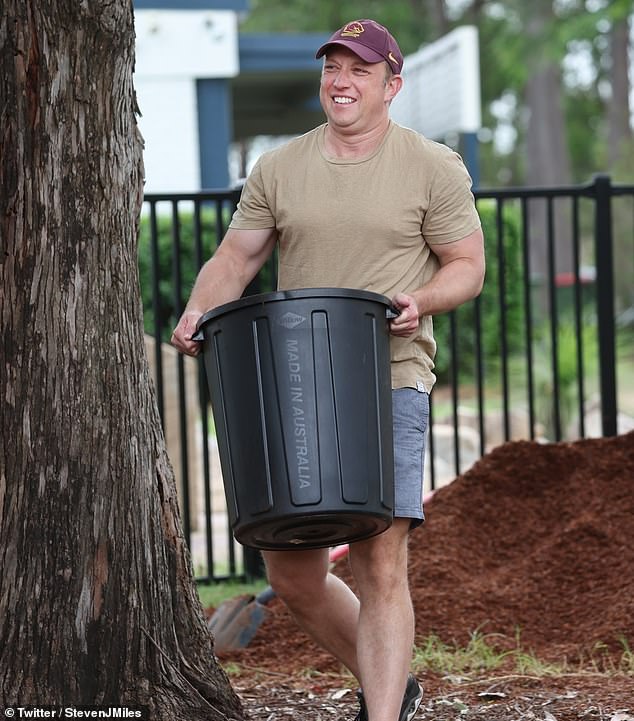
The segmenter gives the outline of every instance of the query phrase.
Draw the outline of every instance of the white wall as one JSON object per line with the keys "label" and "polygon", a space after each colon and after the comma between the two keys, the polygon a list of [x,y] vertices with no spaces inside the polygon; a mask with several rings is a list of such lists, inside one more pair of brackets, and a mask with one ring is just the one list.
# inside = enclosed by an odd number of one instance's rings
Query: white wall
{"label": "white wall", "polygon": [[195,81],[187,78],[146,78],[135,80],[138,104],[143,116],[139,120],[139,126],[144,139],[145,193],[168,192],[194,192],[200,189],[199,146]]}
{"label": "white wall", "polygon": [[146,182],[145,192],[191,192],[200,190],[199,144],[197,113],[196,80],[204,78],[228,78],[237,75],[239,68],[237,15],[231,11],[161,10],[135,10],[136,60],[134,81],[138,103],[142,115],[138,122],[145,141],[144,161]]}

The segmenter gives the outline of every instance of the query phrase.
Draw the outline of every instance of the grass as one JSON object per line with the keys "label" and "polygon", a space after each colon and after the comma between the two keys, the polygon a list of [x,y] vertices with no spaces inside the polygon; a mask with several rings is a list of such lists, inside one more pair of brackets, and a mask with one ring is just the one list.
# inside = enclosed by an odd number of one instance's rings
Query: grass
{"label": "grass", "polygon": [[254,596],[267,587],[268,582],[264,579],[248,583],[243,583],[231,581],[219,583],[205,584],[198,584],[197,588],[200,601],[203,608],[207,608],[211,607],[216,608],[224,601],[239,595],[248,594]]}
{"label": "grass", "polygon": [[609,653],[606,644],[598,644],[588,658],[574,666],[565,661],[558,663],[544,661],[522,648],[519,630],[516,634],[514,648],[508,648],[508,638],[476,631],[471,634],[468,644],[463,647],[456,644],[447,644],[433,634],[417,644],[415,651],[413,665],[414,669],[421,672],[429,671],[450,677],[464,678],[502,671],[524,676],[541,677],[554,677],[580,673],[614,674],[634,676],[634,654],[625,638],[620,636],[619,641],[623,650],[619,662],[614,661],[614,655]]}
{"label": "grass", "polygon": [[557,665],[542,662],[534,656],[522,650],[517,634],[515,647],[509,650],[501,650],[500,645],[508,645],[506,637],[500,637],[494,634],[486,634],[476,631],[471,634],[468,644],[464,647],[453,644],[447,644],[434,635],[429,636],[421,645],[417,646],[414,657],[414,668],[423,671],[430,671],[445,675],[459,677],[477,675],[510,668],[517,673],[544,676],[561,674],[564,669]]}

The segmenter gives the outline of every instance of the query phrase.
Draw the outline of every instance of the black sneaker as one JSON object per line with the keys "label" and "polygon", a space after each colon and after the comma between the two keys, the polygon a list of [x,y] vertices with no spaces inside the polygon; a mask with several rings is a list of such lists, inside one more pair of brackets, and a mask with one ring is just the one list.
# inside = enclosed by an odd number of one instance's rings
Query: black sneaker
{"label": "black sneaker", "polygon": [[408,679],[399,717],[399,721],[411,721],[413,718],[422,700],[423,694],[423,689],[411,673],[408,677]]}
{"label": "black sneaker", "polygon": [[[422,688],[418,683],[412,674],[409,674],[404,696],[398,721],[411,721],[413,718],[422,700],[423,694]],[[359,711],[354,720],[355,721],[368,721],[367,710],[362,690],[357,690],[357,696],[360,707]]]}

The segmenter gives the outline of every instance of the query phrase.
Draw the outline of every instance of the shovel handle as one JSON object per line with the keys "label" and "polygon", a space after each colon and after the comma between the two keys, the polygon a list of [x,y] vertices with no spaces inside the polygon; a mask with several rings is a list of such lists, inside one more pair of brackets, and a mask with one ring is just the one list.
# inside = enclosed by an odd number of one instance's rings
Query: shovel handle
{"label": "shovel handle", "polygon": [[256,602],[262,605],[266,605],[276,597],[276,593],[271,586],[267,586],[264,590],[259,593],[255,598]]}

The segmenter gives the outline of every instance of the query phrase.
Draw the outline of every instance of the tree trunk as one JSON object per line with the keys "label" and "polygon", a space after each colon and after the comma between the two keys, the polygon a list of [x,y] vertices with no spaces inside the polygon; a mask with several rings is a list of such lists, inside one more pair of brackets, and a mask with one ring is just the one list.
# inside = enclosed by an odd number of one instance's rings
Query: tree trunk
{"label": "tree trunk", "polygon": [[609,167],[613,170],[619,167],[632,139],[632,131],[630,126],[629,77],[629,24],[627,16],[613,22],[610,37],[611,61],[610,70],[610,79],[612,94],[608,109],[608,153]]}
{"label": "tree trunk", "polygon": [[[525,59],[530,70],[525,90],[525,100],[528,112],[528,123],[526,135],[526,178],[528,186],[553,186],[569,183],[571,174],[564,115],[561,102],[562,92],[561,70],[559,65],[551,55],[550,49],[546,42],[549,34],[546,29],[555,21],[551,0],[537,0],[522,5],[528,42],[527,47],[531,55]],[[547,209],[543,203],[531,202],[529,206],[532,244],[530,250],[531,273],[543,278],[549,269]],[[555,247],[555,263],[554,272],[567,272],[572,270],[571,232],[569,223],[570,211],[555,201],[553,208],[553,224]]]}
{"label": "tree trunk", "polygon": [[142,162],[132,78],[134,43],[132,4],[127,0],[72,2],[5,0],[0,21],[0,111],[2,115],[0,143],[1,316],[3,369],[0,379],[0,697],[3,704],[139,704],[149,707],[150,717],[157,720],[242,719],[242,707],[213,655],[213,641],[204,623],[178,515],[173,474],[167,459],[144,352],[136,251],[136,224],[142,197]]}

